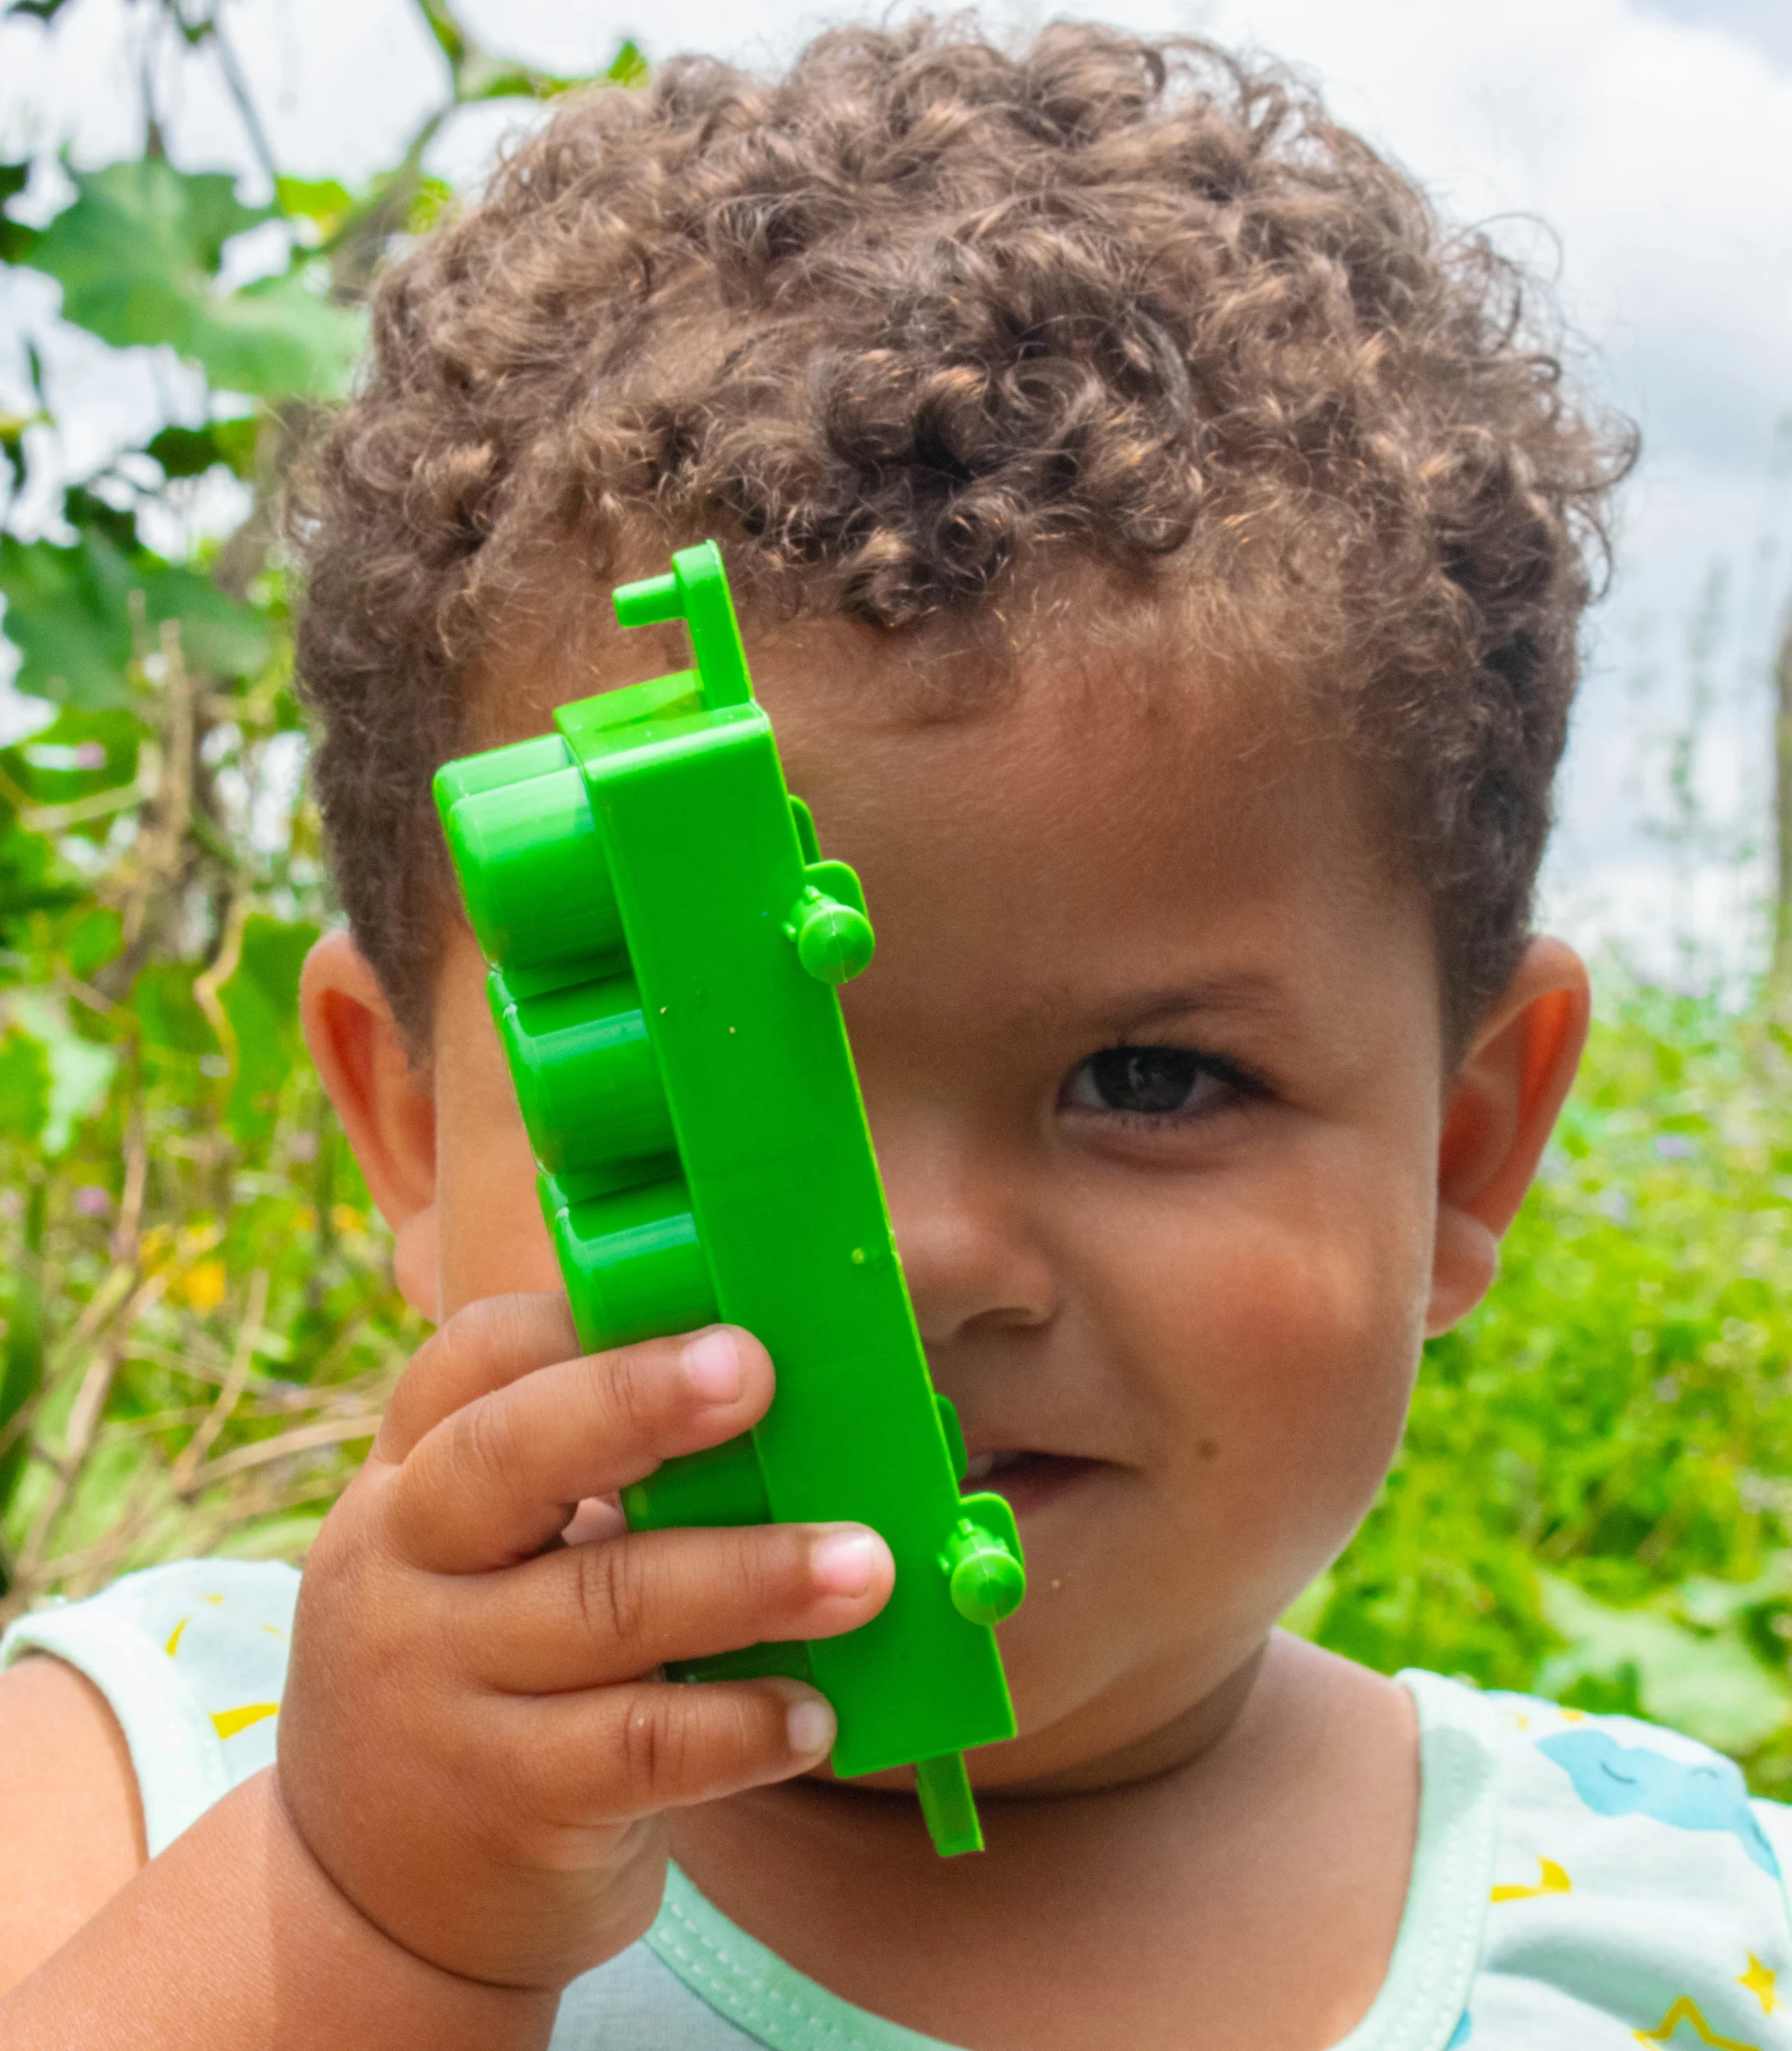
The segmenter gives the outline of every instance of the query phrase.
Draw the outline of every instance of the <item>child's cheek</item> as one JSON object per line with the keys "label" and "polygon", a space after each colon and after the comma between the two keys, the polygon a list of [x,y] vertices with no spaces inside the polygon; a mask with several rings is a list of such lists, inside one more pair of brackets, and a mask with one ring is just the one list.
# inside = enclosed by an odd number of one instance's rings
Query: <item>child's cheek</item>
{"label": "child's cheek", "polygon": [[1329,1561],[1367,1508],[1398,1444],[1416,1357],[1424,1267],[1423,1219],[1394,1192],[1381,1191],[1379,1199],[1262,1213],[1241,1206],[1210,1242],[1202,1303],[1178,1348],[1182,1368],[1158,1396],[1165,1408],[1164,1473],[1177,1500],[1187,1504],[1202,1549],[1219,1549],[1269,1578],[1271,1602],[1286,1582],[1288,1598]]}

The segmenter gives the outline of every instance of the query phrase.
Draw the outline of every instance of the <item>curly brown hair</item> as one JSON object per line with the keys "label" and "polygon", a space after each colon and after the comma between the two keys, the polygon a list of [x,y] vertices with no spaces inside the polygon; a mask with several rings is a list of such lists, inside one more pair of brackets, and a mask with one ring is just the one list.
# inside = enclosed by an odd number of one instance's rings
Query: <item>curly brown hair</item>
{"label": "curly brown hair", "polygon": [[770,81],[697,57],[666,63],[646,91],[604,88],[571,96],[503,163],[488,194],[391,264],[374,295],[372,363],[296,490],[291,528],[309,583],[298,635],[301,683],[323,728],[314,771],[344,906],[408,1034],[423,1047],[449,887],[429,786],[437,764],[494,731],[473,683],[499,638],[606,587],[629,548],[717,534],[747,607],[840,613],[891,631],[985,620],[1005,592],[1065,554],[1182,592],[1331,694],[1383,797],[1390,844],[1433,903],[1446,1016],[1459,1041],[1508,976],[1524,941],[1577,668],[1577,626],[1604,556],[1606,497],[1633,457],[1633,435],[1576,401],[1564,381],[1545,296],[1480,233],[1448,232],[1419,191],[1285,73],[1192,38],[1159,42],[1062,22],[1009,53],[961,24],[920,18],[895,30],[828,32]]}

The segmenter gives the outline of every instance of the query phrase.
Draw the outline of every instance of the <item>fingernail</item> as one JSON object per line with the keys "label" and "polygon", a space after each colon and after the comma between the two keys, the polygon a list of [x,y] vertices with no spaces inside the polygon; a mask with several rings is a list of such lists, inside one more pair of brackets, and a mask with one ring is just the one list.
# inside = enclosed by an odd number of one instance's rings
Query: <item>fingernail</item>
{"label": "fingernail", "polygon": [[734,1333],[724,1328],[717,1328],[695,1339],[684,1351],[683,1365],[689,1385],[706,1403],[719,1405],[739,1400],[744,1383],[739,1351]]}
{"label": "fingernail", "polygon": [[813,1543],[811,1553],[811,1575],[818,1586],[828,1592],[844,1597],[858,1597],[868,1591],[882,1561],[884,1544],[874,1533],[859,1527],[846,1527],[828,1533]]}
{"label": "fingernail", "polygon": [[791,1754],[800,1758],[819,1757],[832,1748],[837,1727],[835,1715],[825,1698],[811,1694],[793,1703],[787,1711],[787,1739]]}

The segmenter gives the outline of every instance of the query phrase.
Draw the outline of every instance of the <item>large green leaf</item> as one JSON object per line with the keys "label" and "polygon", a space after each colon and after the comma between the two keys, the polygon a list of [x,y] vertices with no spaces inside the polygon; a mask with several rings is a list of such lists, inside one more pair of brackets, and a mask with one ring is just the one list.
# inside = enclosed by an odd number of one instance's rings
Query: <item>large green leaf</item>
{"label": "large green leaf", "polygon": [[15,1026],[0,1034],[0,1134],[34,1142],[42,1130],[49,1115],[51,1081],[49,1058],[41,1043]]}
{"label": "large green leaf", "polygon": [[0,593],[7,600],[3,630],[22,659],[14,687],[26,694],[88,711],[124,707],[131,697],[127,671],[132,648],[127,595],[134,580],[125,556],[104,536],[88,532],[74,546],[23,542],[0,534]]}
{"label": "large green leaf", "polygon": [[17,948],[23,940],[26,925],[33,914],[66,911],[87,895],[86,888],[61,858],[47,836],[19,827],[10,807],[0,800],[0,975],[5,973],[4,952]]}
{"label": "large green leaf", "polygon": [[147,158],[115,163],[90,173],[74,173],[78,197],[46,228],[34,256],[34,264],[62,284],[64,316],[117,345],[172,342],[179,348],[189,332],[196,305],[204,303],[228,240],[266,220],[268,210],[248,208],[236,199],[232,179],[223,174],[182,174],[163,159]]}
{"label": "large green leaf", "polygon": [[0,535],[0,592],[7,599],[3,631],[22,658],[15,687],[26,694],[90,712],[123,707],[131,701],[131,594],[140,594],[145,624],[152,636],[166,620],[179,622],[183,657],[192,671],[217,679],[252,676],[266,663],[270,646],[267,627],[254,611],[227,598],[206,577],[183,566],[167,564],[143,550],[130,556],[104,533],[89,530],[73,546],[24,542]]}
{"label": "large green leaf", "polygon": [[1544,1578],[1544,1613],[1569,1646],[1545,1665],[1539,1680],[1543,1693],[1568,1694],[1582,1678],[1631,1672],[1644,1713],[1726,1750],[1747,1751],[1786,1722],[1788,1702],[1782,1690],[1734,1632],[1697,1634],[1654,1610],[1609,1609],[1560,1577]]}
{"label": "large green leaf", "polygon": [[332,393],[341,389],[361,345],[364,332],[360,317],[332,304],[299,275],[288,273],[258,281],[227,298],[214,298],[195,332],[190,353],[199,360],[214,385],[250,394]]}
{"label": "large green leaf", "polygon": [[271,645],[267,625],[253,610],[228,598],[206,577],[183,566],[156,564],[142,577],[147,619],[152,631],[167,619],[179,623],[183,654],[190,669],[214,678],[244,678],[256,674],[268,661]]}
{"label": "large green leaf", "polygon": [[256,914],[245,922],[238,969],[219,993],[236,1038],[236,1076],[225,1111],[225,1122],[239,1142],[249,1143],[272,1128],[280,1091],[305,1055],[299,1025],[298,992],[302,962],[320,929],[313,923],[284,921]]}
{"label": "large green leaf", "polygon": [[30,252],[30,262],[62,284],[64,317],[118,346],[167,345],[198,363],[219,387],[255,394],[330,392],[339,387],[360,345],[361,323],[292,272],[261,280],[233,293],[219,292],[215,282],[224,244],[234,236],[277,216],[276,209],[244,206],[224,175],[183,173],[160,159],[143,159],[74,175],[79,195],[46,229]]}
{"label": "large green leaf", "polygon": [[133,714],[122,710],[95,712],[65,710],[57,719],[22,742],[0,751],[0,770],[34,804],[66,804],[132,782],[136,774],[141,727]]}
{"label": "large green leaf", "polygon": [[137,1019],[141,1042],[145,1050],[184,1060],[217,1054],[217,1038],[192,993],[195,964],[162,961],[151,965],[138,973],[127,1001]]}
{"label": "large green leaf", "polygon": [[73,1029],[65,1011],[40,991],[26,991],[14,993],[10,1006],[15,1019],[40,1050],[47,1070],[47,1093],[39,1151],[46,1155],[59,1154],[66,1146],[77,1124],[97,1108],[118,1068],[119,1057],[115,1047],[91,1041]]}

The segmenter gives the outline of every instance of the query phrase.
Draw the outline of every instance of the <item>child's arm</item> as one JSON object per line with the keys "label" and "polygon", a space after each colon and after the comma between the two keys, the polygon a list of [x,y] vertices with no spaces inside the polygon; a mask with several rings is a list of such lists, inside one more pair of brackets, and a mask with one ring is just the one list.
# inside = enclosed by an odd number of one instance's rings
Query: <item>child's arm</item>
{"label": "child's arm", "polygon": [[656,1678],[658,1664],[762,1641],[829,1636],[865,1622],[888,1598],[891,1566],[883,1543],[860,1529],[784,1526],[658,1531],[546,1552],[576,1501],[629,1485],[666,1457],[721,1443],[750,1426],[771,1400],[771,1365],[755,1340],[727,1328],[578,1359],[563,1298],[493,1299],[461,1312],[421,1349],[401,1382],[372,1455],[320,1533],[304,1575],[281,1720],[278,1772],[248,1782],[146,1868],[0,2005],[0,2039],[13,2051],[79,2041],[180,2045],[526,2045],[546,2041],[560,1989],[641,1935],[658,1908],[666,1855],[661,1811],[782,1778],[818,1762],[832,1740],[832,1715],[814,1690],[784,1679],[674,1686]]}
{"label": "child's arm", "polygon": [[0,1675],[0,1993],[18,1981],[70,1936],[136,1873],[145,1857],[141,1809],[124,1735],[102,1694],[81,1674],[55,1658],[34,1657]]}
{"label": "child's arm", "polygon": [[489,1988],[430,1966],[405,1952],[360,1916],[322,1873],[284,1815],[271,1770],[256,1775],[216,1805],[0,2002],[0,2038],[10,2051],[62,2051],[73,2044],[130,2051],[174,2045],[243,2051],[363,2051],[370,2044],[439,2051],[537,2051],[550,2037],[558,2001],[554,1992]]}

